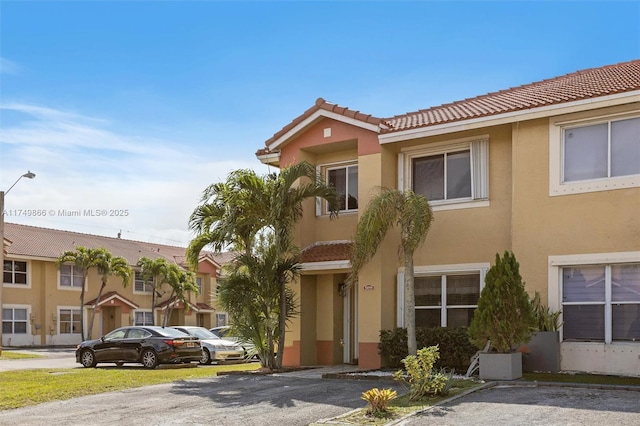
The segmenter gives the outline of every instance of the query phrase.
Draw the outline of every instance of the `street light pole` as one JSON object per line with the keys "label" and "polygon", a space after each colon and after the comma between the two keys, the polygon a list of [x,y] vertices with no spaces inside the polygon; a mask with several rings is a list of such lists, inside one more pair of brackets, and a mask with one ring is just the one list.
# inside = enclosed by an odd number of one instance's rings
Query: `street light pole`
{"label": "street light pole", "polygon": [[[22,175],[11,185],[7,191],[0,191],[0,243],[1,247],[0,252],[0,265],[2,265],[2,281],[0,284],[0,316],[3,312],[2,305],[2,293],[4,282],[4,249],[5,251],[4,242],[4,198],[7,193],[17,184],[20,179],[24,177],[29,179],[33,179],[36,175],[29,171]],[[2,335],[3,327],[0,326],[0,357],[2,354]],[[4,318],[3,314],[1,318]]]}

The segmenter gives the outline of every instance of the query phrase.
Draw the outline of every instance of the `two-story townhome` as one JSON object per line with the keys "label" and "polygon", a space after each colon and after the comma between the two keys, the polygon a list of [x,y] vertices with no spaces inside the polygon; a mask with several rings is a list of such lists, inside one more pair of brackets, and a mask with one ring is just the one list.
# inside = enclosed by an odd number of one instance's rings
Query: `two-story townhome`
{"label": "two-story townhome", "polygon": [[284,363],[290,365],[333,364],[356,361],[361,368],[380,368],[379,331],[403,326],[403,266],[398,259],[399,235],[390,234],[359,276],[358,285],[343,296],[345,278],[350,270],[350,243],[358,218],[379,186],[413,191],[427,196],[434,212],[434,221],[425,243],[415,254],[416,326],[469,326],[487,273],[497,254],[509,249],[515,253],[530,296],[537,291],[553,310],[562,310],[561,347],[561,369],[640,376],[640,59],[587,70],[392,117],[379,118],[320,100],[267,140],[256,156],[264,163],[280,167],[303,161],[311,162],[342,197],[341,213],[332,221],[323,202],[306,202],[304,217],[296,230],[297,242],[303,250],[303,276],[292,285],[300,301],[300,314],[288,328]]}
{"label": "two-story townhome", "polygon": [[[196,325],[209,328],[227,323],[227,314],[216,309],[215,293],[221,265],[231,260],[229,254],[202,253],[196,275],[196,282],[200,291],[200,295],[190,294],[188,306],[170,298],[170,290],[166,284],[157,291],[156,309],[152,309],[152,290],[148,282],[144,281],[136,264],[142,256],[154,259],[161,257],[186,269],[185,248],[8,223],[5,226],[5,247],[2,301],[2,346],[74,345],[81,341],[80,326],[81,317],[80,298],[81,288],[85,286],[84,328],[87,335],[89,319],[95,308],[96,314],[91,336],[96,338],[120,326],[162,324],[163,315],[169,306],[173,307],[169,321],[169,325]],[[101,281],[94,268],[90,269],[86,282],[82,278],[82,274],[69,263],[57,268],[56,259],[64,252],[80,246],[91,248],[105,248],[114,255],[125,258],[134,269],[134,276],[126,288],[119,277],[112,277],[99,300],[97,299]]]}

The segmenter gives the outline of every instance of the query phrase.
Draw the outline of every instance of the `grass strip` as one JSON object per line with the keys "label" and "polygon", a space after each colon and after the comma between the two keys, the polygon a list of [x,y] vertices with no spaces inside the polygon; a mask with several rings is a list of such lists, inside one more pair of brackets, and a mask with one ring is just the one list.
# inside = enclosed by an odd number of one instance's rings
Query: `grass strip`
{"label": "grass strip", "polygon": [[140,367],[115,367],[60,369],[37,369],[0,372],[0,410],[13,409],[58,400],[64,400],[84,396],[125,389],[184,380],[212,377],[223,371],[251,370],[259,368],[259,362],[248,364],[220,365],[192,368],[161,369],[147,370]]}

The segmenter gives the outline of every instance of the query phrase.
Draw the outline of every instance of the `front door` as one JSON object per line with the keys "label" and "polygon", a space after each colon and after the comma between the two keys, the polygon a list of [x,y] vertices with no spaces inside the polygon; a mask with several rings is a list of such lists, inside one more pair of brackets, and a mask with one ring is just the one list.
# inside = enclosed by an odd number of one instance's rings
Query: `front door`
{"label": "front door", "polygon": [[358,359],[357,314],[357,288],[352,287],[343,298],[343,337],[342,341],[343,345],[343,362],[347,364],[354,363]]}

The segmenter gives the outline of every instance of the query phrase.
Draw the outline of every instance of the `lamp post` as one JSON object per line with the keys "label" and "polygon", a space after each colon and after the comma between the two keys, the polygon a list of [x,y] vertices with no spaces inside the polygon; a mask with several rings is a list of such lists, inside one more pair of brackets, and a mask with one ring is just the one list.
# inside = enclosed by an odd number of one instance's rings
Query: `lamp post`
{"label": "lamp post", "polygon": [[[33,179],[36,175],[29,171],[22,175],[11,185],[7,191],[0,191],[0,242],[1,246],[0,253],[0,265],[2,265],[2,281],[0,284],[0,315],[3,312],[2,307],[2,293],[4,282],[4,214],[4,196],[24,177],[29,179]],[[2,354],[2,327],[0,327],[0,357]]]}

